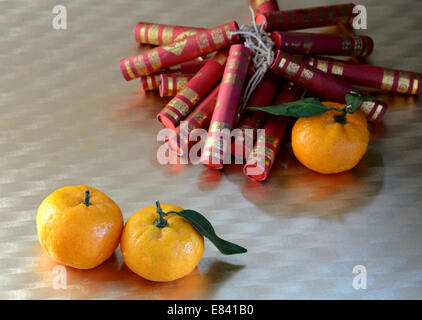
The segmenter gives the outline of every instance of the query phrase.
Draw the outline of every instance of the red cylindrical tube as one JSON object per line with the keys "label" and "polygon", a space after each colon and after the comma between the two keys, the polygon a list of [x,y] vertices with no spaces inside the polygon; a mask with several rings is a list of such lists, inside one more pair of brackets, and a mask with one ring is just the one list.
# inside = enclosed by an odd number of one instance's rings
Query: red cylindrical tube
{"label": "red cylindrical tube", "polygon": [[204,28],[197,28],[193,27],[179,26],[159,24],[144,22],[139,22],[135,27],[134,31],[135,41],[140,43],[156,45],[164,45],[180,40],[184,39],[205,30]]}
{"label": "red cylindrical tube", "polygon": [[229,45],[240,41],[240,36],[231,32],[238,31],[238,24],[234,21],[211,29],[210,28],[188,38],[171,43],[167,45],[158,47],[144,51],[137,55],[120,60],[120,66],[122,74],[127,81],[134,79],[138,77],[155,73],[161,69],[169,67],[207,54],[228,47]]}
{"label": "red cylindrical tube", "polygon": [[227,151],[230,151],[230,133],[235,121],[240,98],[242,93],[244,83],[251,58],[253,54],[251,50],[240,44],[238,45],[232,45],[230,49],[228,58],[219,90],[215,109],[212,116],[207,138],[201,157],[201,163],[206,166],[217,169],[222,169],[226,156]]}
{"label": "red cylindrical tube", "polygon": [[[352,87],[352,85],[338,78],[325,73],[309,65],[303,61],[303,57],[299,56],[293,56],[280,50],[277,54],[271,67],[272,71],[283,76],[291,81],[303,86],[311,91],[324,98],[338,102],[345,103],[346,94],[356,92]],[[384,114],[387,107],[384,102],[376,101],[374,104],[366,102],[361,109],[370,121],[379,121]],[[370,109],[371,105],[376,110]],[[376,118],[373,117],[377,114]]]}
{"label": "red cylindrical tube", "polygon": [[170,73],[179,72],[183,74],[194,74],[198,72],[205,64],[208,60],[206,59],[201,60],[197,59],[194,60],[185,62],[183,62],[183,63],[168,67],[168,68],[160,70],[159,72],[162,73]]}
{"label": "red cylindrical tube", "polygon": [[278,4],[276,0],[250,0],[250,3],[253,9],[256,13],[262,13],[274,11],[279,11],[279,7]]}
{"label": "red cylindrical tube", "polygon": [[[266,118],[266,113],[262,111],[246,111],[239,122],[238,127],[240,130],[235,133],[235,138],[231,146],[231,153],[238,159],[242,159],[247,158],[250,152],[253,147],[253,143],[256,136],[256,132]],[[273,73],[268,72],[253,93],[248,103],[248,106],[267,106],[272,104],[278,86],[281,78]]]}
{"label": "red cylindrical tube", "polygon": [[315,68],[324,72],[334,75],[340,76],[347,81],[353,84],[378,89],[407,94],[418,95],[421,93],[422,83],[422,74],[420,73],[397,70],[364,64],[357,64],[334,59],[315,57],[305,57],[304,61]]}
{"label": "red cylindrical tube", "polygon": [[187,152],[188,152],[193,143],[189,139],[190,134],[195,130],[200,128],[205,129],[209,124],[216,102],[219,88],[218,84],[211,92],[182,122],[182,125],[177,127],[174,132],[170,135],[168,140],[170,148],[175,151],[177,155],[181,156]]}
{"label": "red cylindrical tube", "polygon": [[142,76],[140,79],[141,84],[145,92],[146,91],[156,90],[159,88],[160,84],[160,74],[155,74],[157,75],[146,76]]}
{"label": "red cylindrical tube", "polygon": [[[269,115],[265,123],[262,131],[258,135],[257,141],[252,152],[249,156],[243,170],[244,174],[249,177],[258,181],[265,181],[268,177],[272,166],[274,162],[287,126],[291,119],[283,116]],[[282,104],[294,101],[300,98],[303,92],[303,88],[292,83],[289,83],[283,86],[275,101],[278,104]]]}
{"label": "red cylindrical tube", "polygon": [[350,3],[350,4],[328,6],[316,7],[312,8],[283,11],[278,11],[262,13],[256,16],[256,23],[261,24],[265,23],[265,31],[284,31],[302,29],[320,27],[339,24],[352,24],[354,16],[353,11],[354,4]]}
{"label": "red cylindrical tube", "polygon": [[361,104],[360,109],[365,115],[368,120],[372,122],[380,122],[384,115],[387,110],[387,105],[385,102],[377,100],[373,100],[375,101],[365,101]]}
{"label": "red cylindrical tube", "polygon": [[182,90],[188,82],[195,75],[191,74],[160,74],[159,77],[159,95],[162,97],[172,97]]}
{"label": "red cylindrical tube", "polygon": [[283,50],[290,53],[301,54],[321,54],[343,56],[359,56],[363,57],[371,54],[373,49],[373,39],[367,36],[346,36],[335,34],[302,33],[296,32],[287,32],[273,31],[270,38],[275,42],[275,48]]}
{"label": "red cylindrical tube", "polygon": [[175,129],[182,119],[186,117],[203,97],[220,81],[223,74],[225,64],[227,59],[228,50],[223,51],[218,53],[205,64],[185,86],[159,113],[157,117],[164,127],[171,129]]}

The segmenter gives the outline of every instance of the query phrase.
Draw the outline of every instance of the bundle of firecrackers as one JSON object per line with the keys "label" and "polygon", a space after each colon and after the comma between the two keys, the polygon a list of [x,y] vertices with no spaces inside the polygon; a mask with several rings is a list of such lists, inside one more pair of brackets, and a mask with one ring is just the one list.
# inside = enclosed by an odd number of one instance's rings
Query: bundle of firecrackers
{"label": "bundle of firecrackers", "polygon": [[[144,90],[159,90],[160,96],[172,98],[156,116],[164,127],[173,130],[168,139],[169,147],[181,157],[191,146],[186,138],[197,129],[209,130],[201,156],[201,164],[220,170],[224,165],[227,145],[231,146],[231,153],[237,158],[244,158],[244,174],[258,181],[266,181],[291,118],[245,108],[239,117],[239,108],[247,81],[255,71],[252,63],[253,51],[244,45],[237,22],[232,21],[210,29],[166,25],[140,22],[135,26],[135,38],[138,43],[156,46],[120,61],[121,72],[127,81],[139,78]],[[422,81],[420,73],[389,69],[382,67],[345,61],[324,56],[368,57],[374,49],[374,41],[368,36],[297,32],[292,30],[331,26],[350,26],[356,16],[353,12],[354,4],[336,5],[284,11],[280,10],[275,0],[251,0],[256,25],[263,25],[264,30],[273,41],[274,59],[269,69],[247,102],[247,106],[267,106],[286,103],[303,98],[305,92],[333,102],[345,103],[347,94],[358,94],[364,96],[368,94],[351,86],[365,87],[404,94],[420,95]],[[380,122],[387,109],[385,101],[371,99],[363,101],[359,108],[370,122]],[[234,137],[221,135],[221,129],[241,128],[243,135]],[[258,174],[247,174],[247,169],[261,164],[263,170]],[[180,126],[181,121],[187,121],[187,126]],[[258,129],[263,129],[264,134],[257,134]]]}

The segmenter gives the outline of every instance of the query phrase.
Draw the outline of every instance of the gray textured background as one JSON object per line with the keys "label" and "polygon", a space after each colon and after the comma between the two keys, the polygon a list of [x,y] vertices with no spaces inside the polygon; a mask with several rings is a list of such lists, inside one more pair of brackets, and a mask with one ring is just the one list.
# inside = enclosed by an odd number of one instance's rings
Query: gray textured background
{"label": "gray textured background", "polygon": [[[167,100],[139,91],[139,81],[125,82],[119,72],[118,60],[139,51],[133,40],[133,26],[139,21],[210,27],[235,19],[241,24],[250,21],[246,1],[199,0],[89,1],[76,0],[44,1],[0,1],[0,196],[0,298],[12,299],[77,298],[228,299],[325,298],[369,299],[422,298],[421,200],[422,173],[422,124],[421,105],[415,99],[396,95],[389,97],[390,108],[382,125],[372,126],[370,150],[356,169],[350,172],[333,176],[322,176],[304,169],[293,157],[288,145],[284,146],[269,180],[264,185],[247,180],[241,172],[241,167],[227,167],[221,172],[211,171],[199,166],[160,166],[156,160],[156,133],[161,127],[154,117]],[[54,264],[41,249],[36,235],[35,218],[37,208],[43,198],[59,187],[87,183],[105,192],[120,205],[126,221],[131,214],[157,199],[200,211],[212,221],[219,234],[248,248],[249,254],[229,257],[221,255],[208,241],[203,259],[193,274],[176,282],[164,284],[151,283],[136,276],[123,265],[119,249],[111,259],[98,268],[90,271],[80,271],[68,268],[68,290],[55,290],[52,286]],[[421,35],[422,1],[359,1],[367,6],[369,20],[367,34],[374,38],[375,50],[369,61],[374,64],[422,72]],[[52,28],[52,7],[61,3],[68,8],[68,31],[57,31]],[[368,273],[368,289],[357,291],[352,288],[353,265],[365,265]],[[329,4],[334,1],[283,1],[283,9]]]}

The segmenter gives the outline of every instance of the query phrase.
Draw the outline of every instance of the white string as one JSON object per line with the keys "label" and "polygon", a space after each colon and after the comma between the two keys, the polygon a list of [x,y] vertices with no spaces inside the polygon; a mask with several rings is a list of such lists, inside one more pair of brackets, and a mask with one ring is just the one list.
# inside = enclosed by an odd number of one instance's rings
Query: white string
{"label": "white string", "polygon": [[264,30],[266,22],[260,25],[257,25],[255,19],[255,14],[251,6],[249,8],[251,12],[252,20],[252,25],[242,25],[238,31],[232,32],[232,34],[239,34],[244,40],[244,45],[253,52],[252,62],[256,72],[250,78],[244,92],[243,99],[239,112],[239,116],[249,100],[251,95],[259,84],[274,60],[274,54],[273,50],[274,43]]}

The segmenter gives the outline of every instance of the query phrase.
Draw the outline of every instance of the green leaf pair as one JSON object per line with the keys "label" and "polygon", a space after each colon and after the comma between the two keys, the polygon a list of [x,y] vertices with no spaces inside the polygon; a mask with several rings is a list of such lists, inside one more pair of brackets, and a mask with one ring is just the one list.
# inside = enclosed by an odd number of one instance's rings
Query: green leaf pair
{"label": "green leaf pair", "polygon": [[334,110],[339,112],[350,113],[354,113],[361,105],[365,101],[374,99],[370,97],[363,97],[356,94],[352,93],[350,94],[346,94],[345,99],[348,106],[344,108],[338,109],[323,105],[319,99],[312,97],[306,98],[292,102],[280,105],[269,106],[259,107],[249,107],[246,109],[253,110],[257,110],[266,112],[271,114],[278,115],[294,117],[310,117],[319,115],[329,110]]}

